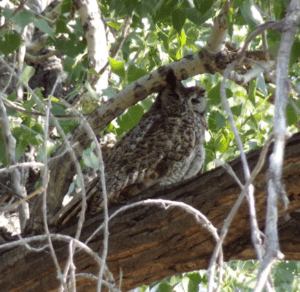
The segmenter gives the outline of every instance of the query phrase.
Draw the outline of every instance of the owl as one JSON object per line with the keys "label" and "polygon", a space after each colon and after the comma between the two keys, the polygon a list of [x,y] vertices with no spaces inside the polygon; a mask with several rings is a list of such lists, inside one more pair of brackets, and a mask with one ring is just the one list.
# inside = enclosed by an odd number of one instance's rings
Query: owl
{"label": "owl", "polygon": [[[134,196],[153,185],[164,186],[195,176],[203,167],[205,158],[204,137],[207,126],[205,115],[206,111],[206,94],[204,89],[200,87],[184,87],[181,82],[176,79],[173,70],[169,70],[166,77],[167,85],[159,93],[151,108],[141,119],[138,125],[121,138],[104,158],[105,170],[106,190],[109,202],[115,202],[121,193],[127,196]],[[89,212],[93,214],[99,213],[103,208],[102,188],[99,176],[89,183],[86,191]],[[60,217],[64,224],[77,213],[80,206],[80,196],[69,204],[67,217],[63,216]]]}
{"label": "owl", "polygon": [[[141,119],[138,125],[121,138],[104,159],[106,187],[109,202],[114,202],[122,191],[132,196],[153,185],[165,186],[195,176],[202,168],[205,160],[204,137],[207,126],[205,115],[206,111],[206,97],[205,90],[200,87],[186,87],[176,78],[172,69],[167,74],[167,85],[159,93],[151,108]],[[94,214],[100,212],[103,208],[102,190],[98,177],[89,184],[87,191],[89,200],[88,205],[90,212]]]}

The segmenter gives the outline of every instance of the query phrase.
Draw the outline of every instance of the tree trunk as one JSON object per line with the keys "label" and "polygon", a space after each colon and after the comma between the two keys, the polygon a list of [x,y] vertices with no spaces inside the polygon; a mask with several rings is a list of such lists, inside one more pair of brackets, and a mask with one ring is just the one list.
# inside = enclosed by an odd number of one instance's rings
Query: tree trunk
{"label": "tree trunk", "polygon": [[[177,207],[164,208],[163,206],[145,204],[128,210],[120,214],[111,221],[109,227],[109,251],[107,261],[108,266],[118,284],[122,272],[122,292],[144,284],[149,284],[175,274],[200,269],[206,269],[215,246],[215,242],[211,234],[197,222],[193,215]],[[160,191],[149,190],[136,198],[126,198],[118,205],[113,205],[109,207],[110,214],[119,208],[122,202],[127,204],[149,198],[160,198],[184,202],[200,210],[212,223],[219,230],[241,191],[234,179],[223,169],[219,167],[194,178],[190,180]],[[56,278],[56,270],[51,257],[49,251],[36,252],[30,251],[24,247],[19,246],[11,249],[0,250],[0,283],[1,291],[55,291],[60,283]],[[297,211],[300,207],[300,133],[290,138],[287,144],[283,172],[283,180],[290,203],[287,210],[280,209],[280,221],[279,227],[281,251],[285,254],[285,260],[300,260],[300,218]],[[248,207],[245,201],[236,215],[230,228],[223,247],[225,260],[238,259],[244,260],[256,258],[250,238],[250,225],[248,217]],[[255,181],[255,192],[257,216],[260,229],[264,231],[268,156],[265,165]],[[75,252],[74,262],[76,266],[76,273],[89,273],[98,274],[98,264],[86,253],[82,251]],[[103,221],[102,213],[94,217],[87,215],[81,238],[83,243]],[[60,241],[54,241],[56,254],[63,269],[68,256],[68,243]],[[95,291],[95,282],[85,278],[78,278],[77,285],[77,291]],[[76,229],[76,217],[65,226],[51,231],[74,236]],[[89,245],[93,250],[101,255],[103,237],[101,232],[95,236]],[[260,149],[250,152],[247,156],[249,165],[253,169],[258,160]],[[239,158],[229,163],[242,182],[242,167]]]}

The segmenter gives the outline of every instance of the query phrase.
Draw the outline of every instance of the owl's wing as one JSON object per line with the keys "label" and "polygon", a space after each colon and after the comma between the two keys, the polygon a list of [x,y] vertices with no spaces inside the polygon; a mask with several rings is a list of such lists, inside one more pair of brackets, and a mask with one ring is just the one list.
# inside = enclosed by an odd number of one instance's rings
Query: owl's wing
{"label": "owl's wing", "polygon": [[160,114],[158,114],[142,121],[132,130],[125,135],[117,144],[111,152],[105,162],[106,166],[107,182],[107,188],[111,187],[110,183],[116,183],[112,181],[118,181],[117,185],[113,187],[116,190],[121,190],[130,185],[137,183],[141,183],[145,178],[152,175],[161,161],[166,158],[169,152],[174,148],[173,133],[172,131],[175,125],[180,123],[180,120],[173,120],[171,126],[168,119],[164,119]]}
{"label": "owl's wing", "polygon": [[[181,118],[167,118],[160,114],[157,114],[141,121],[138,125],[124,136],[116,145],[108,155],[105,160],[105,170],[107,194],[110,201],[114,201],[117,198],[121,191],[130,186],[134,186],[129,191],[130,195],[134,195],[138,193],[142,190],[158,182],[160,178],[166,176],[174,163],[178,162],[191,152],[195,143],[195,138],[194,131],[187,125],[183,125]],[[90,189],[94,194],[90,206],[91,213],[98,213],[102,208],[102,200],[101,189],[99,192],[99,187]]]}

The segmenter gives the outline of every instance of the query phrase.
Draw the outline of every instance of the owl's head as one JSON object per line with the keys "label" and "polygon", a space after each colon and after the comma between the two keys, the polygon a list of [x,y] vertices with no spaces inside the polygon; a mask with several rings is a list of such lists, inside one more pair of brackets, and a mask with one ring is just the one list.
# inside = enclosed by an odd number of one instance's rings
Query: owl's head
{"label": "owl's head", "polygon": [[195,114],[204,117],[206,110],[206,91],[201,87],[196,86],[190,87],[185,87],[181,82],[177,80],[173,70],[169,70],[166,80],[168,85],[160,92],[158,99],[160,99],[161,105],[163,108],[167,110],[168,114],[177,116],[191,111]]}

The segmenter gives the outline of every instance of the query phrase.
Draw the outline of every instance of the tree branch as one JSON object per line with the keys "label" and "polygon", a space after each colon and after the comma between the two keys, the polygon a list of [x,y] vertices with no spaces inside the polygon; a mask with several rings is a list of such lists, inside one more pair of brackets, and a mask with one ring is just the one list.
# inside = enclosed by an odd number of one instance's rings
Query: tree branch
{"label": "tree branch", "polygon": [[[144,284],[149,284],[175,274],[203,268],[207,268],[215,245],[215,241],[210,233],[197,223],[194,216],[176,207],[164,209],[158,206],[145,205],[130,209],[120,214],[111,221],[109,227],[110,231],[109,248],[107,264],[115,279],[120,281],[120,271],[122,271],[122,292]],[[187,203],[199,210],[220,230],[226,218],[239,195],[240,189],[235,180],[221,167],[166,189],[158,191],[151,189],[137,197],[129,198],[120,196],[120,200],[116,205],[111,205],[109,210],[111,214],[124,204],[129,204],[149,198],[160,198]],[[26,291],[50,291],[59,287],[59,282],[56,278],[56,270],[48,252],[42,251],[38,253],[30,251],[23,247],[15,247],[7,250],[0,247],[0,287],[3,292],[26,287]],[[300,134],[296,134],[287,142],[282,176],[290,202],[288,210],[280,209],[279,234],[281,249],[287,260],[300,260],[300,241],[299,224],[297,212],[300,207]],[[251,240],[251,230],[247,203],[244,201],[235,217],[223,246],[225,260],[236,259],[252,259],[256,257]],[[265,164],[253,183],[256,190],[256,202],[258,223],[260,230],[264,229],[266,206],[266,175],[267,165]],[[73,258],[77,273],[87,273],[98,274],[99,264],[90,255],[78,249]],[[80,240],[84,242],[103,221],[103,214],[92,217],[88,214]],[[55,241],[54,246],[57,257],[61,266],[65,264],[68,258],[68,242]],[[73,236],[78,228],[74,217],[66,226],[53,228],[51,232],[59,232],[63,234]],[[95,291],[96,283],[88,278],[77,278],[77,291]],[[89,243],[89,248],[99,254],[102,252],[103,234],[99,233]],[[260,149],[247,153],[247,160],[252,171],[259,159]],[[230,163],[233,170],[244,184],[240,157]],[[39,273],[35,273],[38,266]],[[25,272],[27,277],[22,277]],[[272,151],[272,145],[268,157]]]}

